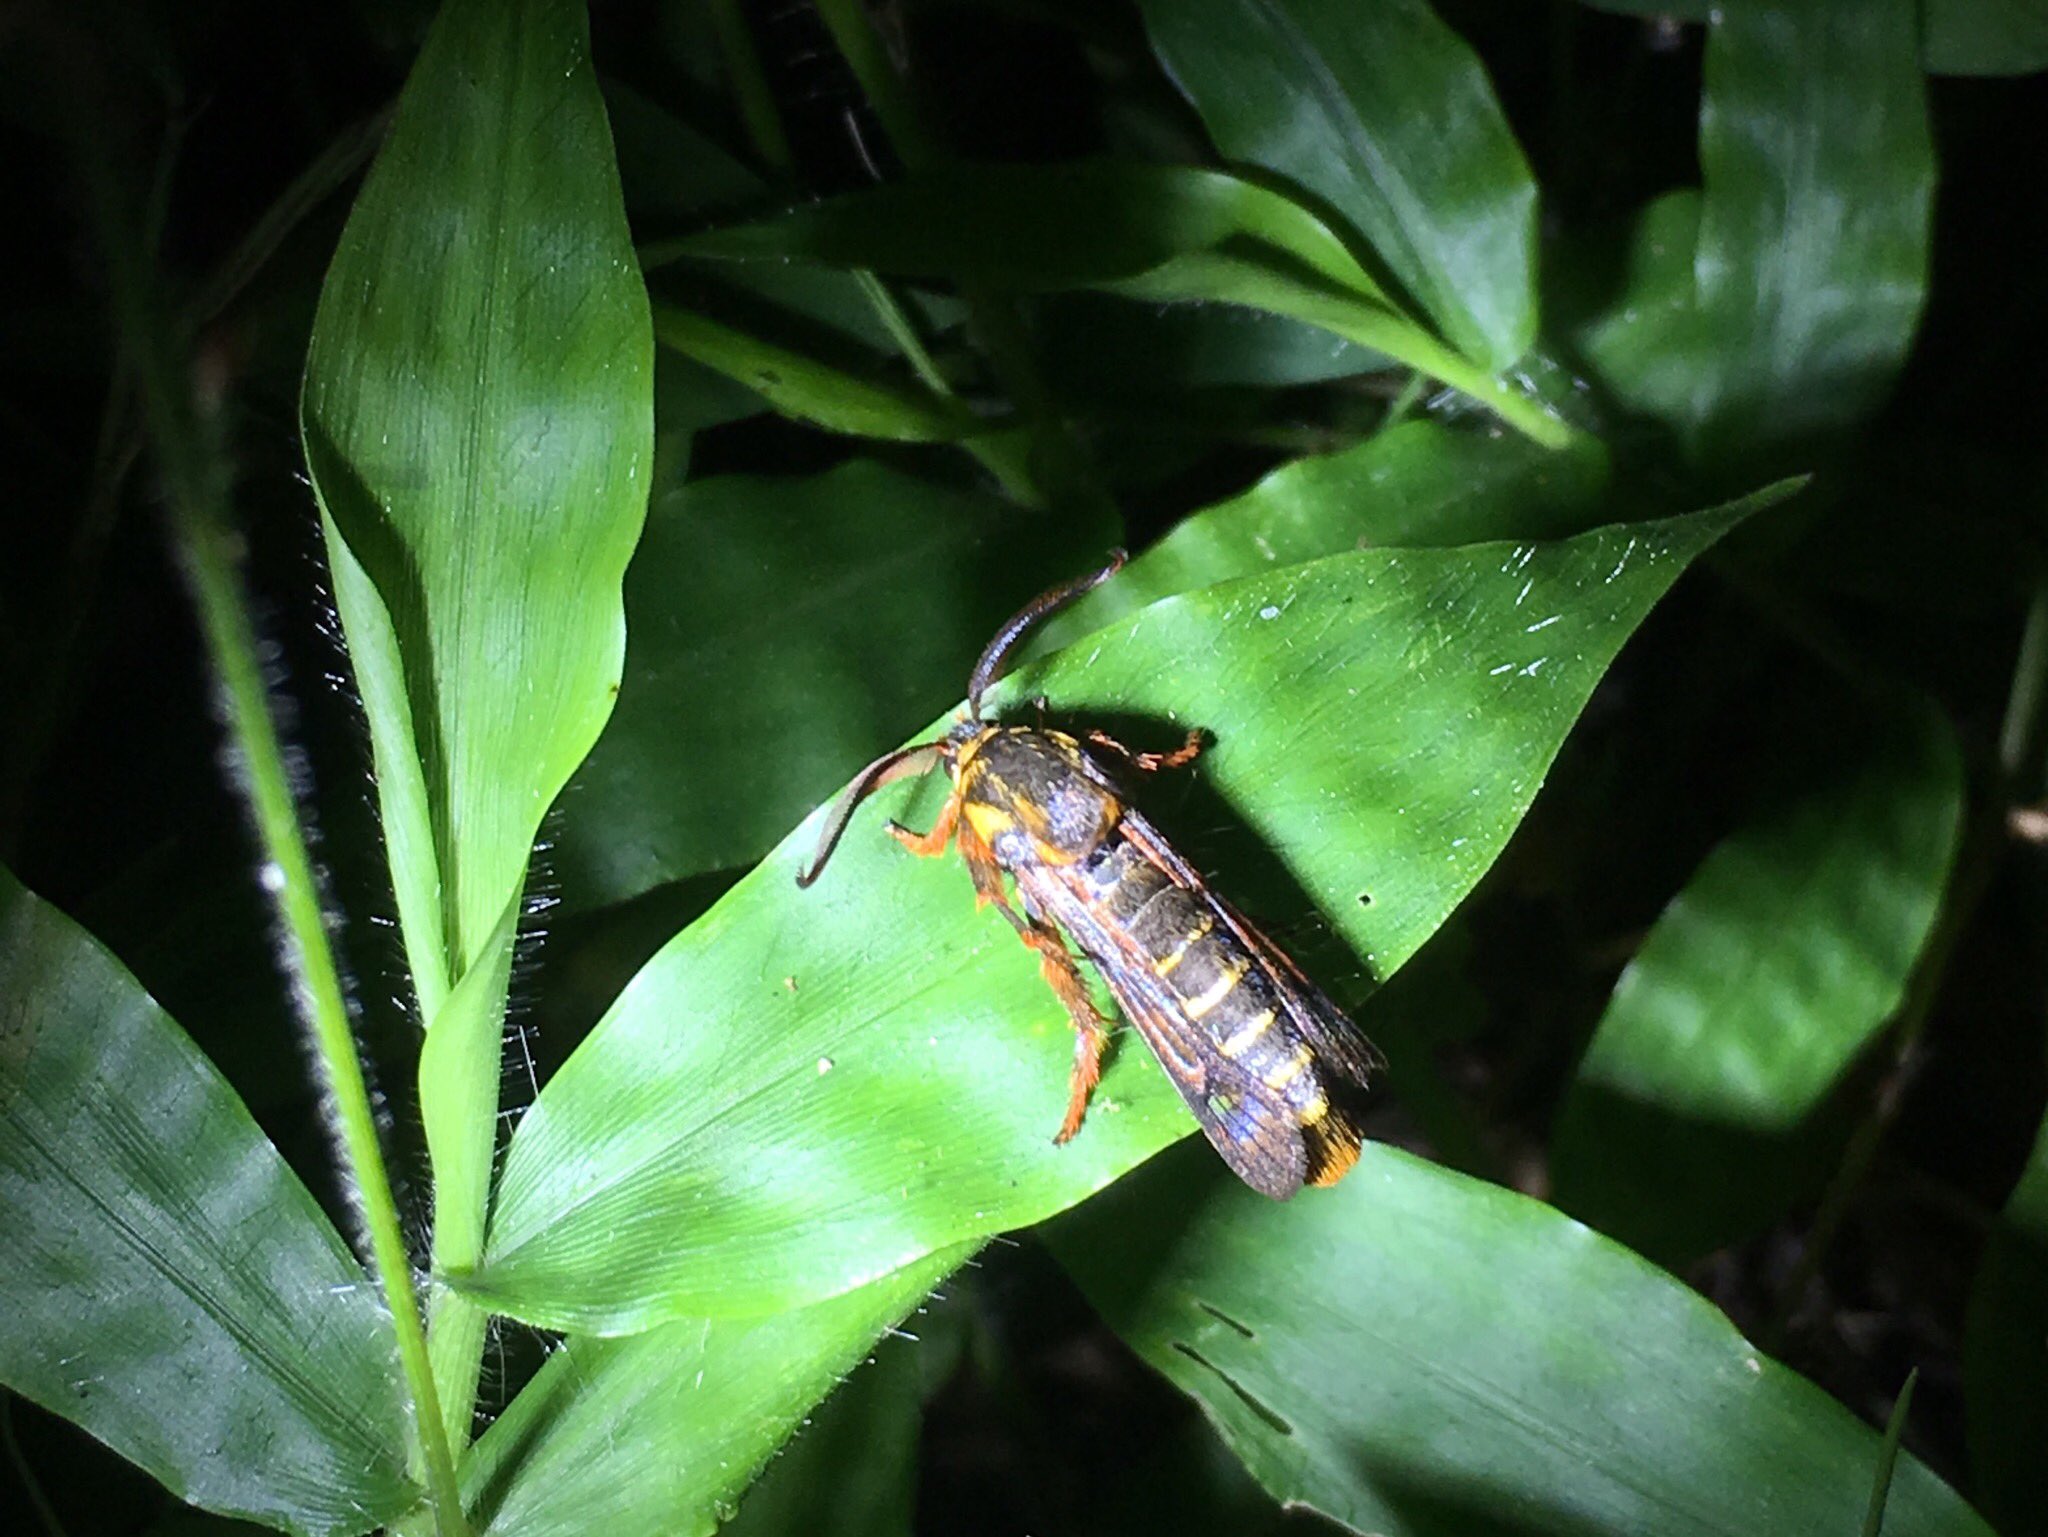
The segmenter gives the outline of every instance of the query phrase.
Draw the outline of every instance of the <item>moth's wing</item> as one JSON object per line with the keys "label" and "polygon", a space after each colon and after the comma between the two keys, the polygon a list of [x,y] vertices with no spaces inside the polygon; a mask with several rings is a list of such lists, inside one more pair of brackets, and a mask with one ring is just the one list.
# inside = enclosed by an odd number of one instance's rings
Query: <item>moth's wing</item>
{"label": "moth's wing", "polygon": [[1251,1188],[1283,1200],[1316,1175],[1321,1166],[1293,1110],[1281,1094],[1223,1054],[1210,1032],[1185,1013],[1180,1000],[1155,972],[1151,962],[1124,928],[1104,923],[1067,872],[1040,869],[1027,878],[1031,905],[1065,932],[1097,968],[1128,1021],[1138,1031],[1226,1164]]}
{"label": "moth's wing", "polygon": [[1305,974],[1287,953],[1206,884],[1199,874],[1140,813],[1126,809],[1120,826],[1131,843],[1173,880],[1203,901],[1259,964],[1279,996],[1293,1026],[1322,1062],[1342,1079],[1361,1089],[1386,1066],[1384,1059],[1349,1018]]}

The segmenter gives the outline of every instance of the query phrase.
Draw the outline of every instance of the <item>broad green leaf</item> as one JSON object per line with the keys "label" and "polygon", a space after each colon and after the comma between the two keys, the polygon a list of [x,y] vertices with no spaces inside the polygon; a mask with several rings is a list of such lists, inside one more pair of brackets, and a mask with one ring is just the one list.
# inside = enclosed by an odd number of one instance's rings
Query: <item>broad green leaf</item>
{"label": "broad green leaf", "polygon": [[1690,307],[1682,305],[1676,242],[1693,214],[1687,199],[1665,199],[1638,236],[1635,262],[1644,282],[1623,292],[1587,354],[1625,404],[1671,423],[1696,459],[1729,469],[1867,419],[1889,388],[1915,331],[1926,290],[1934,167],[1916,48],[1916,7],[1908,0],[1844,7],[1827,0],[1763,0],[1718,11],[1708,34],[1700,125],[1701,180]]}
{"label": "broad green leaf", "polygon": [[1964,788],[1960,756],[1946,723],[1928,706],[1903,700],[1836,731],[1811,777],[1716,848],[1665,911],[1620,980],[1564,1103],[1551,1157],[1557,1204],[1656,1260],[1679,1263],[1746,1235],[1819,1186],[1838,1159],[1843,1129],[1813,1124],[1849,1068],[1896,1011],[1934,920],[1958,848]]}
{"label": "broad green leaf", "polygon": [[1485,404],[1522,431],[1553,448],[1570,440],[1571,430],[1527,396],[1495,379],[1487,367],[1446,346],[1392,300],[1317,214],[1273,190],[1222,172],[1100,159],[1051,167],[986,165],[940,172],[678,242],[677,253],[749,260],[803,260],[1028,293],[1092,288],[1157,302],[1227,302],[1306,322],[1437,377]]}
{"label": "broad green leaf", "polygon": [[858,373],[670,304],[661,304],[654,312],[655,333],[660,342],[698,363],[749,387],[782,414],[829,430],[857,436],[904,442],[950,442],[991,427],[952,396],[940,395],[920,385]]}
{"label": "broad green leaf", "polygon": [[[1108,1322],[1156,1368],[1194,1397],[1271,1494],[1318,1510],[1358,1531],[1406,1537],[1486,1531],[1698,1537],[1858,1530],[1880,1452],[1880,1437],[1814,1386],[1748,1345],[1716,1308],[1674,1278],[1539,1202],[1375,1145],[1342,1184],[1278,1206],[1178,1154],[1053,1226],[1048,1240]],[[1916,1459],[1902,1457],[1891,1488],[1885,1530],[1892,1537],[1989,1537],[1989,1528]]]}
{"label": "broad green leaf", "polygon": [[[682,1315],[770,1311],[845,1291],[949,1245],[1039,1219],[1080,1199],[1193,1127],[1192,1119],[1142,1051],[1117,1053],[1083,1134],[1061,1149],[1049,1144],[1064,1098],[1070,1034],[1032,959],[994,915],[975,912],[957,864],[910,859],[878,825],[909,799],[901,786],[861,818],[819,886],[799,893],[792,880],[817,838],[817,814],[645,967],[528,1111],[508,1149],[486,1263],[462,1282],[503,1312],[553,1326],[618,1333]],[[1208,797],[1188,825],[1243,824],[1254,835],[1266,872],[1314,903],[1373,978],[1383,978],[1418,948],[1496,857],[1612,654],[1688,561],[1757,505],[1751,502],[1684,519],[1611,527],[1559,543],[1351,553],[1160,602],[1015,678],[1004,700],[1042,692],[1062,711],[1165,738],[1179,721],[1204,724],[1215,740],[1195,784]]]}
{"label": "broad green leaf", "polygon": [[1035,316],[1042,363],[1065,395],[1082,397],[1107,412],[1128,405],[1133,394],[1170,410],[1185,410],[1189,392],[1241,386],[1276,388],[1385,371],[1397,366],[1390,359],[1321,329],[1255,309],[1223,304],[1161,307],[1101,294],[1078,292],[1042,298]]}
{"label": "broad green leaf", "polygon": [[385,1310],[363,1268],[212,1066],[108,951],[0,869],[0,1192],[0,1383],[80,1426],[192,1504],[303,1533],[354,1534],[391,1521],[419,1498],[406,1476],[406,1426],[394,1344]]}
{"label": "broad green leaf", "polygon": [[[450,0],[436,20],[404,91],[389,138],[358,199],[324,283],[307,365],[301,419],[341,615],[371,734],[383,824],[409,966],[424,1023],[465,1033],[423,1058],[419,1108],[435,1158],[435,1268],[473,1263],[491,1176],[503,987],[465,998],[465,979],[503,964],[539,820],[600,731],[617,690],[624,644],[620,583],[643,518],[651,458],[651,343],[647,302],[628,235],[602,102],[589,64],[586,13],[570,0]],[[464,1428],[482,1321],[447,1300],[437,1306],[435,1356],[451,1427]]]}
{"label": "broad green leaf", "polygon": [[1605,485],[1606,463],[1601,446],[1587,439],[1562,452],[1548,452],[1519,437],[1455,430],[1424,420],[1395,426],[1339,453],[1290,461],[1241,494],[1183,519],[1158,543],[1138,555],[1113,584],[1098,589],[1045,627],[1046,644],[1061,645],[1159,599],[1225,580],[1359,548],[1450,546],[1504,539],[1554,537],[1583,527]]}
{"label": "broad green leaf", "polygon": [[1626,411],[1674,426],[1697,421],[1707,407],[1703,397],[1723,359],[1695,299],[1694,255],[1697,248],[1702,195],[1697,189],[1681,189],[1652,200],[1635,220],[1623,252],[1620,300],[1588,314],[1575,314],[1568,298],[1557,304],[1563,326],[1582,360]]}
{"label": "broad green leaf", "polygon": [[303,423],[341,608],[369,719],[408,959],[430,1022],[447,991],[484,953],[508,902],[518,895],[538,821],[607,718],[624,647],[619,585],[643,517],[651,442],[649,317],[624,221],[603,107],[589,69],[584,11],[566,0],[452,0],[435,23],[404,93],[390,137],[358,200],[324,286],[305,379]]}
{"label": "broad green leaf", "polygon": [[1701,446],[1739,457],[1754,443],[1787,443],[1854,424],[1880,404],[1911,342],[1925,298],[1935,165],[1917,56],[1915,0],[1880,0],[1845,8],[1827,0],[1729,6],[1709,31],[1699,145],[1704,187],[1695,269],[1700,310],[1721,351]]}
{"label": "broad green leaf", "polygon": [[660,488],[626,585],[630,640],[619,711],[566,795],[551,862],[572,907],[615,903],[676,879],[751,863],[861,766],[958,698],[975,657],[1000,622],[1037,591],[1100,562],[1116,531],[1061,523],[986,495],[941,488],[872,463],[857,461],[811,478],[721,477]]}
{"label": "broad green leaf", "polygon": [[699,1537],[715,1530],[764,1464],[810,1410],[867,1356],[877,1336],[911,1311],[972,1249],[952,1248],[827,1302],[752,1320],[683,1319],[622,1339],[569,1338],[471,1450],[462,1469],[464,1500],[478,1531],[493,1537],[576,1537],[596,1531],[611,1537]]}
{"label": "broad green leaf", "polygon": [[1227,160],[1261,168],[1308,192],[1355,229],[1459,351],[1497,372],[1529,349],[1535,330],[1536,187],[1478,59],[1423,0],[1380,0],[1364,7],[1344,0],[1144,0],[1141,6],[1154,49]]}
{"label": "broad green leaf", "polygon": [[1969,1299],[1963,1355],[1970,1462],[1979,1499],[2009,1537],[2048,1532],[2048,1471],[2040,1452],[2048,1433],[2048,1403],[2040,1388],[2048,1378],[2048,1118],[2041,1120],[2027,1164],[1987,1240]]}

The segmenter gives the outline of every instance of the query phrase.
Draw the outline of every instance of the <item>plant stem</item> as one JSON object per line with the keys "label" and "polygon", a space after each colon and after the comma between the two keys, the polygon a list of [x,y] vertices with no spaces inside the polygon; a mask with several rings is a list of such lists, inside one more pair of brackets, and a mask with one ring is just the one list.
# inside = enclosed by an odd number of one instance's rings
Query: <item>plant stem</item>
{"label": "plant stem", "polygon": [[174,543],[188,574],[240,779],[264,858],[263,883],[274,899],[287,972],[325,1073],[328,1107],[338,1127],[346,1166],[370,1241],[374,1270],[389,1309],[429,1493],[442,1537],[465,1537],[468,1532],[433,1381],[408,1254],[380,1145],[375,1117],[284,752],[269,710],[268,684],[236,570],[243,544],[227,522],[226,468],[214,436],[208,398],[223,382],[180,366],[116,184],[89,124],[80,123],[79,158],[107,268],[116,326],[133,364],[162,480]]}
{"label": "plant stem", "polygon": [[709,11],[746,132],[763,164],[786,181],[794,170],[794,155],[738,0],[711,0]]}

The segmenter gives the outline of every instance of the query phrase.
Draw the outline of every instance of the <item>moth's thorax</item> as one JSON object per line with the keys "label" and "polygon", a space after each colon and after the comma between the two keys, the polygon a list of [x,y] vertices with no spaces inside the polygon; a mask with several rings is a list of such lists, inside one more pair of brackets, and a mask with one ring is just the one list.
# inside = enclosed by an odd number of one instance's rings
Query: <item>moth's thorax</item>
{"label": "moth's thorax", "polygon": [[949,767],[958,784],[963,817],[1003,867],[1013,870],[1026,865],[1065,865],[1088,858],[1110,836],[1123,812],[1116,794],[1089,762],[1077,740],[1065,733],[1029,727],[962,724],[951,739],[955,745]]}

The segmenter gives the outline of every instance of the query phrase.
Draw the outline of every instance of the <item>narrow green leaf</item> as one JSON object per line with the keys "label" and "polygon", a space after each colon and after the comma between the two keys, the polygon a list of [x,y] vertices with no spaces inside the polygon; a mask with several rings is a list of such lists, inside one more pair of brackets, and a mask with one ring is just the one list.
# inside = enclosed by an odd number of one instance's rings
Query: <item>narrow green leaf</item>
{"label": "narrow green leaf", "polygon": [[905,442],[951,442],[992,427],[959,401],[910,383],[865,376],[670,304],[661,304],[653,312],[657,340],[694,361],[751,388],[779,412],[794,419],[850,435]]}
{"label": "narrow green leaf", "polygon": [[2048,1532],[2048,1470],[2040,1451],[2048,1441],[2048,1400],[2040,1389],[2048,1377],[2048,1117],[2042,1118],[2029,1158],[1986,1244],[1969,1300],[1963,1354],[1969,1452],[1975,1484],[1984,1507],[2009,1537]]}
{"label": "narrow green leaf", "polygon": [[1159,302],[1229,302],[1306,322],[1419,369],[1476,398],[1518,429],[1554,448],[1570,440],[1571,430],[1530,398],[1495,379],[1487,367],[1446,346],[1388,296],[1332,230],[1312,211],[1274,191],[1223,172],[1105,160],[1052,166],[972,166],[937,172],[822,204],[804,205],[774,219],[688,238],[675,246],[678,253],[748,260],[802,260],[1028,293],[1095,288]]}
{"label": "narrow green leaf", "polygon": [[667,882],[755,861],[851,774],[957,698],[970,661],[999,623],[1035,592],[1100,560],[1117,536],[1113,528],[1063,524],[990,496],[944,489],[864,460],[806,479],[716,478],[660,488],[626,586],[630,638],[619,712],[566,795],[551,861],[568,903],[581,908],[625,900]]}
{"label": "narrow green leaf", "polygon": [[323,289],[306,375],[302,422],[346,627],[368,710],[407,951],[426,1017],[486,949],[508,902],[518,894],[538,820],[605,722],[624,640],[618,588],[644,513],[651,432],[649,316],[624,220],[603,107],[589,68],[584,11],[566,0],[452,0],[439,17],[409,81],[390,137],[359,198]]}
{"label": "narrow green leaf", "polygon": [[[384,829],[409,967],[424,1023],[466,1033],[423,1057],[419,1107],[435,1157],[435,1269],[473,1264],[488,1194],[503,990],[497,977],[462,999],[468,977],[503,965],[539,820],[601,729],[617,691],[623,647],[620,584],[644,514],[651,453],[651,341],[647,302],[627,231],[604,109],[589,62],[586,13],[573,0],[449,0],[430,31],[401,100],[390,136],[357,201],[323,287],[303,386],[302,427],[342,618],[370,726]],[[482,1320],[444,1302],[435,1352],[450,1428],[465,1429]]]}
{"label": "narrow green leaf", "polygon": [[1263,168],[1305,191],[1351,224],[1460,351],[1493,372],[1511,365],[1530,347],[1535,331],[1536,187],[1477,57],[1421,0],[1382,0],[1364,7],[1341,0],[1145,0],[1141,6],[1155,52],[1202,118],[1225,159]]}
{"label": "narrow green leaf", "polygon": [[[1499,1528],[1550,1533],[1752,1537],[1757,1532],[1852,1532],[1863,1517],[1880,1438],[1806,1380],[1756,1352],[1712,1305],[1669,1275],[1540,1203],[1378,1146],[1340,1186],[1275,1205],[1177,1154],[1052,1227],[1049,1242],[1107,1321],[1155,1367],[1195,1398],[1274,1497],[1311,1506],[1358,1531],[1424,1537]],[[1989,1537],[1989,1529],[1922,1464],[1903,1457],[1892,1487],[1886,1529],[1894,1537]]]}
{"label": "narrow green leaf", "polygon": [[1814,776],[1717,847],[1665,911],[1618,984],[1565,1101],[1551,1156],[1556,1203],[1656,1260],[1679,1263],[1748,1234],[1814,1190],[1836,1162],[1846,1128],[1811,1125],[1848,1069],[1895,1012],[1931,927],[1959,845],[1964,787],[1960,755],[1945,720],[1918,701],[1904,701],[1834,730]]}
{"label": "narrow green leaf", "polygon": [[595,1531],[611,1537],[699,1537],[716,1529],[759,1470],[809,1410],[860,1362],[880,1333],[898,1321],[971,1253],[971,1246],[946,1250],[852,1292],[809,1307],[748,1321],[684,1319],[622,1339],[569,1338],[472,1449],[462,1469],[465,1501],[482,1532],[507,1537],[576,1537]]}
{"label": "narrow green leaf", "polygon": [[1884,1431],[1863,1529],[1863,1537],[1881,1537],[1891,1486],[1896,1473],[1897,1460],[1918,1378],[1918,1369],[1914,1368],[1908,1375],[1895,1402]]}
{"label": "narrow green leaf", "polygon": [[[900,788],[862,819],[818,888],[800,893],[791,881],[817,837],[816,815],[653,960],[538,1098],[510,1143],[485,1266],[463,1282],[501,1311],[546,1324],[615,1333],[690,1314],[770,1311],[842,1292],[949,1245],[1035,1220],[1073,1203],[1192,1128],[1192,1119],[1142,1051],[1117,1054],[1084,1133],[1063,1149],[1049,1143],[1064,1097],[1070,1033],[1026,952],[993,914],[975,913],[956,865],[908,858],[877,824],[906,805]],[[1189,825],[1246,825],[1266,877],[1318,907],[1372,977],[1384,977],[1415,951],[1495,859],[1612,654],[1689,560],[1759,504],[1751,501],[1685,519],[1612,527],[1560,543],[1350,553],[1158,603],[1015,678],[1006,700],[1042,691],[1062,710],[1166,738],[1183,721],[1212,732]]]}
{"label": "narrow green leaf", "polygon": [[192,1504],[299,1532],[346,1536],[389,1522],[421,1497],[406,1475],[405,1414],[389,1320],[362,1267],[211,1065],[110,953],[0,869],[0,1167],[0,1382],[72,1421]]}

